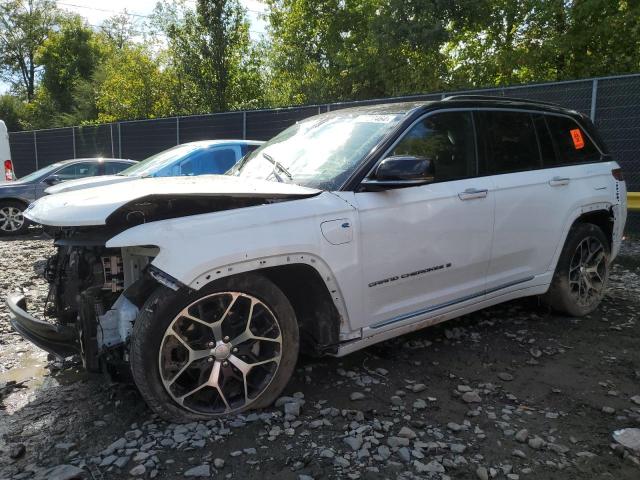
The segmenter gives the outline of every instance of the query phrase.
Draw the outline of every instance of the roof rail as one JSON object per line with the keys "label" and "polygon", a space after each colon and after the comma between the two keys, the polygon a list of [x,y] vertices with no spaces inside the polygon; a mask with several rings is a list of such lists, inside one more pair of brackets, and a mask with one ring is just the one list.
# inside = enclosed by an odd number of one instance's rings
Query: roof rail
{"label": "roof rail", "polygon": [[443,101],[458,100],[498,100],[519,102],[535,104],[558,107],[559,105],[555,103],[521,98],[502,96],[479,95],[467,94],[461,94],[459,95],[451,95],[444,98]]}

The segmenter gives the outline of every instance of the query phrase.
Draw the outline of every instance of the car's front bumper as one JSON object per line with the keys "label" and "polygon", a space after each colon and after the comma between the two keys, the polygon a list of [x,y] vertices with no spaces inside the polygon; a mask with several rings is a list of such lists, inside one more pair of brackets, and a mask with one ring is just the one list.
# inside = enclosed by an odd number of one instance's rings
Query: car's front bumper
{"label": "car's front bumper", "polygon": [[64,358],[81,352],[77,331],[73,328],[66,326],[49,323],[38,319],[29,314],[27,311],[26,298],[22,295],[14,294],[8,296],[6,303],[10,313],[10,321],[15,331],[25,338],[44,350],[60,358]]}

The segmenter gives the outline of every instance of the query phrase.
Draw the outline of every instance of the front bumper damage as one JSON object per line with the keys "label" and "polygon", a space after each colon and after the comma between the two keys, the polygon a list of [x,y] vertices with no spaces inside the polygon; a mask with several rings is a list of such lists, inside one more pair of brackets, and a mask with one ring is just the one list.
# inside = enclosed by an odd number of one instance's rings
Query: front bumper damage
{"label": "front bumper damage", "polygon": [[10,322],[14,329],[22,336],[40,348],[62,359],[80,353],[81,349],[77,331],[75,328],[58,324],[53,324],[36,318],[27,312],[27,304],[26,299],[23,295],[17,294],[13,294],[8,296],[6,303],[10,313]]}

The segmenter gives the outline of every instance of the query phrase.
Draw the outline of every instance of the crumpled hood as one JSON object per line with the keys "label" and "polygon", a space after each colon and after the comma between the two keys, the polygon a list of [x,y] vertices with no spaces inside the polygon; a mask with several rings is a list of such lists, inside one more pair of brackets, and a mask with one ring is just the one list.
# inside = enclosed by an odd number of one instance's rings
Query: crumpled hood
{"label": "crumpled hood", "polygon": [[54,194],[94,187],[135,180],[139,178],[134,176],[114,175],[105,175],[103,176],[87,177],[74,180],[66,181],[56,184],[45,189],[45,194]]}
{"label": "crumpled hood", "polygon": [[224,175],[205,175],[193,177],[177,177],[145,178],[114,184],[66,192],[45,196],[30,205],[25,212],[25,216],[36,223],[55,227],[104,225],[110,214],[131,202],[149,197],[154,198],[188,197],[255,198],[283,199],[291,197],[297,198],[316,195],[319,190],[283,183],[260,180],[250,180]]}

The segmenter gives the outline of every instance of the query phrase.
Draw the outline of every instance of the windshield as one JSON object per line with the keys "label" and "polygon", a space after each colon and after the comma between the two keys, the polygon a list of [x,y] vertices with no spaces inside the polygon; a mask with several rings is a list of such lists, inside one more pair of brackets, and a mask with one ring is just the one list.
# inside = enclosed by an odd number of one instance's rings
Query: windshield
{"label": "windshield", "polygon": [[229,174],[250,179],[259,179],[292,183],[308,187],[329,190],[337,190],[370,151],[402,118],[403,114],[378,114],[344,110],[321,115],[302,121],[279,134],[246,157]]}
{"label": "windshield", "polygon": [[43,168],[29,174],[19,179],[19,182],[25,183],[39,180],[59,168],[64,164],[60,163],[56,163]]}
{"label": "windshield", "polygon": [[166,167],[181,159],[195,150],[201,148],[201,146],[189,144],[179,145],[163,151],[148,158],[120,172],[116,175],[142,177],[153,176]]}

